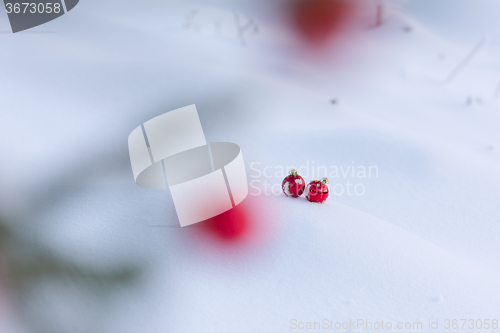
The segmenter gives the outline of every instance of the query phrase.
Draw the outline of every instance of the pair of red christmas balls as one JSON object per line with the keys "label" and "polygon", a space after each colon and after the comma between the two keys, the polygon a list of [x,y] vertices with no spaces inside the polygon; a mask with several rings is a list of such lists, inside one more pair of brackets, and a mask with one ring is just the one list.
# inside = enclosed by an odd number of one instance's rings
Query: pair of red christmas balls
{"label": "pair of red christmas balls", "polygon": [[320,180],[315,180],[310,182],[306,187],[304,179],[299,175],[295,169],[290,171],[288,176],[283,179],[282,186],[282,190],[286,196],[295,198],[300,196],[306,191],[306,199],[311,202],[321,203],[325,202],[329,195],[328,182],[328,178],[323,178]]}

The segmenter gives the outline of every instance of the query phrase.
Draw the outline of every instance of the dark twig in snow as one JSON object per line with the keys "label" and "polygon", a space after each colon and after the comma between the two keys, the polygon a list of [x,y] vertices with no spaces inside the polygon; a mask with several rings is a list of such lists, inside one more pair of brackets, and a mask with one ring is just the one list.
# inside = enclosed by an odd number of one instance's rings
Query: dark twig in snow
{"label": "dark twig in snow", "polygon": [[446,81],[447,84],[451,83],[452,81],[456,76],[472,59],[483,46],[486,42],[486,38],[485,38],[476,45],[473,49],[458,65],[450,74],[447,78]]}
{"label": "dark twig in snow", "polygon": [[258,33],[259,31],[258,26],[254,23],[253,19],[249,19],[249,20],[246,24],[242,25],[240,21],[240,16],[237,14],[235,14],[235,24],[237,28],[238,33],[238,37],[244,46],[245,44],[246,46],[246,40],[245,42],[244,34],[249,30],[253,31],[253,33]]}
{"label": "dark twig in snow", "polygon": [[383,21],[383,5],[380,0],[377,1],[376,14],[376,27],[378,27],[382,25]]}
{"label": "dark twig in snow", "polygon": [[189,29],[193,28],[197,30],[201,28],[200,25],[195,22],[196,17],[198,14],[198,10],[191,10],[187,15],[186,17],[186,21],[184,25],[184,28]]}

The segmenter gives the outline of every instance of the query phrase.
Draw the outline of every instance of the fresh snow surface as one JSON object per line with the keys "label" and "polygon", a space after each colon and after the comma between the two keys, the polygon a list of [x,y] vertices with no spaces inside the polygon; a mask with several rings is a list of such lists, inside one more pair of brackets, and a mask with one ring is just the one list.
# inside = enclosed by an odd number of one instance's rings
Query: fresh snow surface
{"label": "fresh snow surface", "polygon": [[[0,78],[2,82],[0,132],[0,218],[69,261],[98,267],[141,266],[144,272],[136,285],[115,288],[103,299],[70,282],[41,280],[33,287],[20,314],[0,315],[0,332],[26,332],[23,316],[52,332],[290,332],[293,319],[302,322],[365,320],[376,322],[422,322],[426,332],[430,321],[439,320],[439,331],[445,331],[445,319],[500,319],[500,217],[499,208],[500,162],[500,5],[495,1],[462,0],[387,2],[383,26],[358,29],[320,53],[305,49],[281,18],[278,3],[270,6],[264,1],[151,1],[85,0],[63,17],[21,34],[1,33]],[[196,103],[207,140],[234,142],[241,146],[251,187],[245,204],[254,222],[255,237],[221,244],[204,238],[201,228],[179,228],[169,191],[142,190],[134,184],[128,156],[127,136],[136,126],[162,113]],[[331,196],[322,206],[280,195],[264,195],[265,181],[279,189],[289,167],[302,168],[306,182],[329,175],[336,166],[340,177],[330,177]],[[234,12],[243,19],[254,18],[259,33],[246,32],[241,40],[234,25]],[[364,195],[334,194],[333,186],[349,182],[364,189]],[[452,72],[478,44],[480,48],[462,70],[448,80]],[[10,300],[0,296],[0,309],[15,313]],[[10,30],[5,12],[0,11],[0,31]],[[371,177],[357,177],[362,168],[374,167]],[[187,27],[185,19],[197,9],[197,20]]]}

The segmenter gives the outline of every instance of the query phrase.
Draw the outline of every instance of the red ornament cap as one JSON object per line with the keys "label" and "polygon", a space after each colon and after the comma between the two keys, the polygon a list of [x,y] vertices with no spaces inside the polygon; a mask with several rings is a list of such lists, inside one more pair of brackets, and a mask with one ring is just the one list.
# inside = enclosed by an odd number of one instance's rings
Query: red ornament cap
{"label": "red ornament cap", "polygon": [[326,178],[322,178],[322,179],[318,181],[319,180],[312,181],[307,185],[306,192],[306,199],[311,202],[320,203],[321,203],[325,202],[329,195],[329,190],[327,185],[328,183],[328,179]]}
{"label": "red ornament cap", "polygon": [[295,169],[293,169],[289,172],[289,176],[285,177],[282,183],[282,189],[285,195],[289,197],[293,197],[295,198],[300,196],[304,193],[305,187],[305,182],[303,178],[299,175]]}

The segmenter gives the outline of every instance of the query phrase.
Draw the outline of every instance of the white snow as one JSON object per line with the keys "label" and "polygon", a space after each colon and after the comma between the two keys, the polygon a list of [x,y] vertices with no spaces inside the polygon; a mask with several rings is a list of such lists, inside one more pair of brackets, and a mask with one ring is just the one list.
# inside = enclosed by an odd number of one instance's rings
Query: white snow
{"label": "white snow", "polygon": [[[0,132],[0,217],[70,260],[106,268],[130,262],[146,269],[140,284],[111,294],[103,319],[96,300],[62,284],[41,282],[31,296],[33,316],[48,317],[75,332],[289,332],[292,319],[302,322],[368,320],[375,322],[422,322],[425,332],[430,321],[438,320],[442,332],[446,319],[500,319],[500,241],[499,187],[500,183],[500,63],[499,6],[496,1],[414,0],[393,7],[381,27],[358,32],[320,56],[304,50],[301,45],[265,2],[184,2],[85,0],[66,16],[21,34],[0,34],[1,111]],[[220,246],[192,241],[199,228],[179,228],[169,191],[146,191],[135,186],[127,152],[127,136],[137,125],[162,113],[196,103],[207,140],[234,142],[241,146],[249,178],[281,187],[282,175],[258,176],[249,166],[256,161],[263,168],[312,166],[329,167],[377,166],[377,176],[329,178],[331,191],[337,183],[345,190],[342,195],[331,194],[323,206],[276,195],[247,197],[263,233],[256,242]],[[234,24],[234,12],[258,22],[258,33],[247,32],[242,41]],[[484,45],[450,83],[445,81],[457,66],[484,39]],[[364,186],[364,195],[348,194],[346,182]],[[186,18],[192,10],[198,10],[198,21],[186,28]],[[5,13],[0,10],[0,31],[9,31]],[[301,173],[306,182],[329,175]],[[5,327],[17,326],[0,317]]]}

